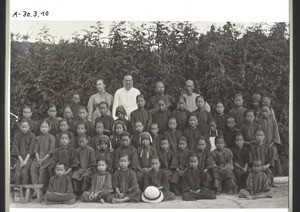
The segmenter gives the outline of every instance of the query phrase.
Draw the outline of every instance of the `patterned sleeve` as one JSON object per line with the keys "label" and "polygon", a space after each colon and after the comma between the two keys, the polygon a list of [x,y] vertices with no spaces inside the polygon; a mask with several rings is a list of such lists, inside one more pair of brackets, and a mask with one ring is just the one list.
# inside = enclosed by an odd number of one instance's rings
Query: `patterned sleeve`
{"label": "patterned sleeve", "polygon": [[112,181],[112,187],[114,191],[117,187],[118,189],[119,184],[118,186],[118,171],[117,171],[113,174]]}
{"label": "patterned sleeve", "polygon": [[262,178],[263,178],[261,182],[262,184],[261,191],[264,192],[270,191],[270,183],[268,178],[265,173],[262,172]]}
{"label": "patterned sleeve", "polygon": [[70,162],[70,168],[78,168],[78,161],[76,156],[77,154],[73,148],[71,148],[70,151],[70,157],[71,155]]}
{"label": "patterned sleeve", "polygon": [[171,161],[170,168],[168,169],[172,170],[173,168],[173,170],[177,168],[178,166],[178,161],[176,156],[173,152],[172,154],[171,158],[172,156]]}
{"label": "patterned sleeve", "polygon": [[89,169],[91,167],[95,167],[97,165],[95,155],[94,149],[91,148],[89,156],[90,156],[89,165]]}
{"label": "patterned sleeve", "polygon": [[66,182],[67,180],[67,184],[66,187],[67,185],[66,192],[67,194],[71,193],[75,193],[74,192],[72,185],[71,180],[68,176],[64,176],[67,178]]}
{"label": "patterned sleeve", "polygon": [[31,132],[30,140],[30,144],[28,152],[28,154],[33,155],[34,153],[35,148],[36,138],[34,134],[32,133]]}
{"label": "patterned sleeve", "polygon": [[39,153],[39,146],[38,137],[36,137],[36,140],[34,149],[34,153]]}
{"label": "patterned sleeve", "polygon": [[19,141],[18,143],[19,138],[19,134],[15,135],[13,142],[12,149],[12,153],[11,154],[15,156],[19,156],[20,155],[19,148]]}
{"label": "patterned sleeve", "polygon": [[162,180],[161,184],[163,188],[167,191],[169,191],[170,187],[169,183],[168,176],[164,170],[163,169],[161,173],[162,173],[161,179],[162,177],[161,182]]}
{"label": "patterned sleeve", "polygon": [[133,190],[139,188],[139,186],[136,174],[134,171],[130,170],[130,180],[128,189],[131,190]]}
{"label": "patterned sleeve", "polygon": [[253,193],[253,188],[252,175],[253,177],[252,173],[250,173],[247,178],[246,183],[246,187],[249,192]]}
{"label": "patterned sleeve", "polygon": [[71,132],[69,132],[70,139],[70,143],[73,148],[76,146],[75,143],[75,137],[73,133]]}
{"label": "patterned sleeve", "polygon": [[113,152],[113,155],[112,162],[113,160],[112,164],[112,168],[114,172],[118,170],[119,166],[119,161],[118,163],[119,159],[119,156],[118,151],[119,153],[118,148],[117,150]]}
{"label": "patterned sleeve", "polygon": [[58,150],[57,148],[54,152],[50,162],[49,169],[52,170],[55,166],[57,162],[57,154]]}
{"label": "patterned sleeve", "polygon": [[95,190],[97,178],[97,174],[95,174],[92,178],[91,182],[91,186],[89,191],[92,192],[96,191]]}
{"label": "patterned sleeve", "polygon": [[49,182],[48,189],[47,187],[47,192],[56,192],[54,191],[53,182],[54,178],[52,177]]}
{"label": "patterned sleeve", "polygon": [[149,182],[149,176],[151,173],[149,170],[146,174],[145,172],[144,181],[144,188],[147,188],[148,187],[150,183]]}
{"label": "patterned sleeve", "polygon": [[49,147],[49,151],[48,154],[53,154],[55,150],[55,141],[56,143],[55,138],[53,135],[50,135],[49,139],[50,139]]}
{"label": "patterned sleeve", "polygon": [[249,162],[249,157],[250,151],[249,147],[245,146],[245,163],[249,164],[250,160]]}
{"label": "patterned sleeve", "polygon": [[147,123],[146,130],[150,131],[153,118],[152,117],[152,113],[151,115],[150,111],[148,111],[149,119]]}
{"label": "patterned sleeve", "polygon": [[182,192],[183,193],[187,192],[191,189],[190,188],[187,183],[186,180],[186,176],[187,172],[185,172],[184,176],[181,178],[180,185]]}
{"label": "patterned sleeve", "polygon": [[130,166],[132,170],[136,172],[139,166],[138,154],[136,149],[135,148],[131,148],[133,149],[132,152],[132,156],[130,162]]}
{"label": "patterned sleeve", "polygon": [[104,190],[112,190],[112,178],[110,173],[107,173],[103,187]]}
{"label": "patterned sleeve", "polygon": [[227,164],[226,162],[225,167],[232,169],[234,168],[233,165],[233,155],[231,151],[232,150],[226,149],[229,151],[226,151],[226,158]]}
{"label": "patterned sleeve", "polygon": [[209,126],[209,123],[212,117],[210,112],[207,111],[207,123]]}
{"label": "patterned sleeve", "polygon": [[213,167],[214,162],[215,163],[214,161],[211,153],[208,153],[208,155],[206,161],[205,168],[210,169],[214,168]]}

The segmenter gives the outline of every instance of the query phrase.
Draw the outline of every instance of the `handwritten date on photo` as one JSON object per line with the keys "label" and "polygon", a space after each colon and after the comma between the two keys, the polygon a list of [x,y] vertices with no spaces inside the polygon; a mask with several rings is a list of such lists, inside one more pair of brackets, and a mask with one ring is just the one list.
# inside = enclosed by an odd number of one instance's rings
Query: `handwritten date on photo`
{"label": "handwritten date on photo", "polygon": [[26,11],[18,12],[20,11],[15,11],[12,16],[13,17],[17,18],[20,17],[25,17],[29,18],[34,17],[32,18],[44,17],[49,16],[49,11],[40,11],[42,12],[36,11]]}

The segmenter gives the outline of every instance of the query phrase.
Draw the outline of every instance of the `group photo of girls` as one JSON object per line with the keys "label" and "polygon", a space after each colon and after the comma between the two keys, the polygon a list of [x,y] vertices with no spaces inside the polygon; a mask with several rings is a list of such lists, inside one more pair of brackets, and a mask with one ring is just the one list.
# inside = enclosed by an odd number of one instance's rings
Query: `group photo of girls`
{"label": "group photo of girls", "polygon": [[[258,199],[272,199],[280,186],[276,181],[276,177],[288,176],[288,95],[288,68],[288,59],[283,51],[288,40],[285,30],[285,23],[276,23],[269,28],[269,34],[260,34],[261,26],[254,26],[239,36],[237,27],[229,22],[217,29],[212,25],[206,34],[198,33],[192,24],[156,22],[148,28],[142,25],[131,32],[131,37],[125,37],[124,22],[113,24],[107,42],[100,39],[102,26],[100,22],[82,37],[74,36],[71,41],[61,40],[57,43],[51,41],[50,31],[43,27],[43,40],[31,41],[12,33],[12,54],[10,170],[11,193],[18,194],[20,199],[30,196],[30,201],[38,201],[39,205],[60,204],[68,205],[85,204],[151,203],[208,200],[217,201],[226,194],[233,198],[254,201]],[[147,29],[149,34],[155,32],[156,38],[140,33]],[[31,75],[25,75],[26,71],[30,70]]]}

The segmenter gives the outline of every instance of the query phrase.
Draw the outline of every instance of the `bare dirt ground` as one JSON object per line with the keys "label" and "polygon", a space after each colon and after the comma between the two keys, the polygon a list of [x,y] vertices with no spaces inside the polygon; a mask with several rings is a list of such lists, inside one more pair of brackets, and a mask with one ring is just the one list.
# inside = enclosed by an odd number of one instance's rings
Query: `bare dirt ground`
{"label": "bare dirt ground", "polygon": [[145,209],[154,208],[174,208],[178,209],[183,208],[195,208],[199,209],[200,208],[288,208],[288,183],[283,184],[277,184],[278,188],[272,188],[273,198],[252,200],[242,199],[235,195],[231,195],[221,194],[219,197],[218,195],[216,200],[203,200],[193,201],[185,202],[187,201],[182,201],[180,196],[176,196],[176,200],[167,202],[163,202],[156,204],[143,203],[143,202],[138,203],[134,203],[110,204],[106,203],[102,204],[98,203],[84,203],[78,199],[74,205],[50,205],[43,203],[39,203],[35,200],[27,204],[13,203],[9,204],[11,208],[128,208],[147,208]]}

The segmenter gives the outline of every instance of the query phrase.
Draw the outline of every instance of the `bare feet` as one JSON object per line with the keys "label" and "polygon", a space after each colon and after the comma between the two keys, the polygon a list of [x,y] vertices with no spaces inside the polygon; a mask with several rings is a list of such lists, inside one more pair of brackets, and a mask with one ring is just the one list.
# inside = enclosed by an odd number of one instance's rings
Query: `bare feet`
{"label": "bare feet", "polygon": [[118,203],[115,201],[118,199],[114,198],[112,200],[112,204]]}
{"label": "bare feet", "polygon": [[113,204],[118,203],[123,203],[128,201],[131,199],[129,197],[125,197],[120,199],[116,198],[113,198],[112,201]]}
{"label": "bare feet", "polygon": [[101,203],[105,203],[104,199],[100,199],[99,202]]}

